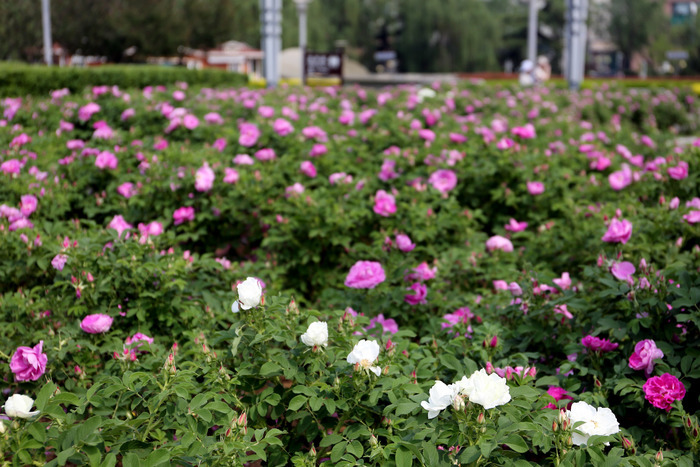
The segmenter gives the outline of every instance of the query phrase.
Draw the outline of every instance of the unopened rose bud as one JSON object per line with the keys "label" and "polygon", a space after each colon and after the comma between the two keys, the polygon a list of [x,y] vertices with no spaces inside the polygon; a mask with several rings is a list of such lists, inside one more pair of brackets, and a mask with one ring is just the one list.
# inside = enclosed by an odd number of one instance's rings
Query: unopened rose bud
{"label": "unopened rose bud", "polygon": [[486,363],[486,367],[485,369],[488,375],[494,372],[494,367],[490,361]]}
{"label": "unopened rose bud", "polygon": [[317,453],[317,452],[314,445],[312,444],[311,448],[309,452],[309,453],[312,457],[316,457]]}
{"label": "unopened rose bud", "polygon": [[571,435],[567,440],[567,444],[570,448],[573,444],[573,441]]}
{"label": "unopened rose bud", "polygon": [[477,417],[477,423],[481,425],[485,423],[485,417],[484,412],[480,412],[478,416]]}
{"label": "unopened rose bud", "polygon": [[377,447],[379,443],[377,437],[373,434],[372,434],[369,441],[371,446],[373,447]]}
{"label": "unopened rose bud", "polygon": [[660,464],[663,460],[664,458],[663,453],[662,451],[658,451],[655,456],[655,458],[656,462]]}
{"label": "unopened rose bud", "polygon": [[568,417],[566,416],[566,412],[564,409],[560,409],[559,412],[558,419],[560,424],[562,424]]}
{"label": "unopened rose bud", "polygon": [[494,335],[490,342],[490,347],[495,348],[497,346],[498,342],[498,337]]}
{"label": "unopened rose bud", "polygon": [[461,412],[465,407],[464,398],[458,395],[453,399],[453,409],[459,412]]}
{"label": "unopened rose bud", "polygon": [[622,438],[622,442],[624,449],[628,450],[632,449],[633,445],[633,442],[629,439],[623,436]]}
{"label": "unopened rose bud", "polygon": [[555,421],[553,421],[552,426],[552,431],[556,432],[558,429],[558,423]]}
{"label": "unopened rose bud", "polygon": [[383,417],[381,423],[385,426],[389,426],[392,424],[392,420],[387,417]]}
{"label": "unopened rose bud", "polygon": [[388,375],[389,373],[389,365],[388,365],[384,367],[383,372],[384,375]]}

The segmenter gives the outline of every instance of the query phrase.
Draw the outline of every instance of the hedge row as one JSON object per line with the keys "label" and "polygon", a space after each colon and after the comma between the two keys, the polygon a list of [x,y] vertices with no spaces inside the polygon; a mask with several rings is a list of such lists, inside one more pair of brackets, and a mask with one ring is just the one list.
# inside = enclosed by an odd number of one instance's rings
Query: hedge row
{"label": "hedge row", "polygon": [[214,86],[241,86],[247,84],[247,76],[220,70],[192,70],[181,67],[173,67],[142,65],[109,65],[86,68],[33,66],[20,64],[0,64],[0,97],[13,97],[25,95],[45,95],[52,90],[67,88],[72,92],[81,92],[85,87],[99,85],[116,85],[122,88],[142,88],[149,85],[166,85],[181,81],[187,82],[191,85]]}

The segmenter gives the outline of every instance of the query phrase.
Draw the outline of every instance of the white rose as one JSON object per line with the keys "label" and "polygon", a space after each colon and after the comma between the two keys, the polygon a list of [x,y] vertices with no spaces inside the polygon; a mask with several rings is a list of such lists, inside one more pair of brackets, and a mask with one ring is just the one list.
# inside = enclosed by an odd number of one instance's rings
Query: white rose
{"label": "white rose", "polygon": [[246,280],[237,286],[238,294],[239,295],[240,309],[247,310],[260,304],[262,293],[262,287],[258,279],[249,276]]}
{"label": "white rose", "polygon": [[595,435],[607,436],[615,434],[620,431],[619,424],[613,412],[608,408],[595,408],[583,401],[572,404],[571,409],[567,411],[567,415],[572,425],[578,422],[585,422],[574,429],[583,433],[580,434],[574,431],[572,435],[572,440],[575,445],[586,445],[590,436]]}
{"label": "white rose", "polygon": [[39,414],[39,411],[31,411],[34,401],[33,399],[25,395],[14,394],[8,398],[4,406],[5,413],[10,417],[29,418]]}
{"label": "white rose", "polygon": [[307,331],[301,335],[301,341],[306,345],[310,347],[318,346],[322,346],[326,347],[328,344],[328,327],[326,322],[314,322],[309,325]]}
{"label": "white rose", "polygon": [[371,365],[377,360],[380,349],[377,341],[360,340],[354,347],[351,353],[347,357],[347,362],[353,364],[358,364],[364,369],[372,371],[378,376],[381,374],[381,367]]}
{"label": "white rose", "polygon": [[466,385],[470,402],[482,405],[486,409],[490,409],[508,403],[511,399],[506,379],[501,377],[494,373],[488,375],[485,369],[481,369],[470,376]]}
{"label": "white rose", "polygon": [[450,406],[453,402],[457,393],[457,387],[454,385],[447,385],[443,382],[437,379],[435,383],[429,391],[429,400],[421,402],[421,406],[428,411],[428,418],[431,419],[437,417],[440,412]]}
{"label": "white rose", "polygon": [[3,420],[1,418],[0,421],[0,434],[4,434],[6,432],[7,428]]}
{"label": "white rose", "polygon": [[425,98],[433,98],[436,96],[436,92],[433,89],[429,88],[421,88],[417,93],[417,102],[422,103]]}

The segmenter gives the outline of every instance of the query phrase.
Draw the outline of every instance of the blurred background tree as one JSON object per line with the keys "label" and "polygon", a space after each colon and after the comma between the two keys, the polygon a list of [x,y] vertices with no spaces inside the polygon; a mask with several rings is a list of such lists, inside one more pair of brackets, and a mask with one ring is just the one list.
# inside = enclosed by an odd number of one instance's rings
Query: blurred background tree
{"label": "blurred background tree", "polygon": [[[309,5],[308,42],[311,49],[332,50],[340,39],[347,45],[346,52],[371,70],[375,69],[374,55],[376,51],[396,51],[401,72],[500,71],[508,61],[515,69],[526,56],[528,0],[313,0]],[[110,62],[143,61],[149,56],[177,55],[181,47],[210,48],[229,40],[236,40],[260,47],[259,0],[52,0],[53,40],[72,53],[106,56]],[[664,14],[661,0],[610,0],[592,4],[590,26],[616,46],[625,58],[625,68],[629,69],[631,56],[642,56],[654,65],[661,65],[667,50],[689,50],[686,72],[700,72],[700,37],[696,15],[676,24]],[[41,0],[0,0],[0,59],[41,61]],[[538,51],[549,58],[555,73],[560,71],[565,19],[565,0],[540,0]],[[297,12],[293,0],[283,0],[283,48],[297,46],[298,36]]]}

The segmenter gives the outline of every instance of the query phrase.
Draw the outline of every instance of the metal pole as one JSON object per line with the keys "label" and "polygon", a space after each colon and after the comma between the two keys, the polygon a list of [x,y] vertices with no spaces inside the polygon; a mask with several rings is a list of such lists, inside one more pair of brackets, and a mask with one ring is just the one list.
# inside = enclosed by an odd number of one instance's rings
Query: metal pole
{"label": "metal pole", "polygon": [[307,4],[304,2],[298,2],[297,6],[299,18],[299,46],[301,58],[301,85],[305,86],[305,53],[307,45]]}
{"label": "metal pole", "polygon": [[588,13],[588,0],[568,0],[567,5],[567,39],[567,78],[570,89],[575,90],[579,89],[584,79],[587,35],[587,28],[586,24]]}
{"label": "metal pole", "polygon": [[261,18],[261,40],[264,57],[263,64],[263,71],[268,87],[272,88],[277,86],[279,76],[278,63],[279,54],[281,47],[281,0],[260,0]]}
{"label": "metal pole", "polygon": [[48,67],[53,64],[52,43],[51,23],[50,12],[50,0],[42,0],[42,15],[43,37],[44,60]]}
{"label": "metal pole", "polygon": [[529,0],[528,30],[527,57],[534,64],[537,57],[537,44],[538,22],[538,13],[537,0]]}

